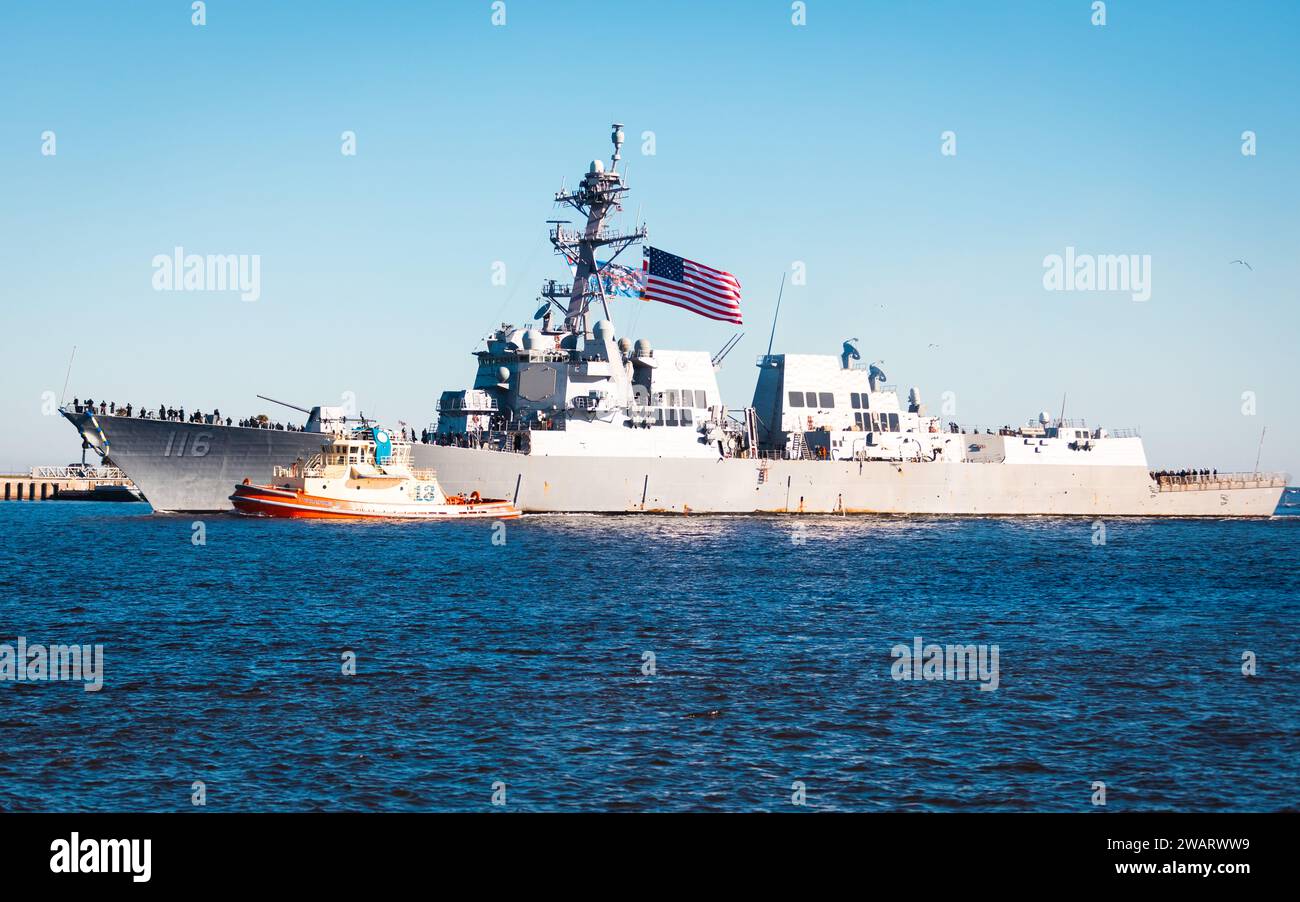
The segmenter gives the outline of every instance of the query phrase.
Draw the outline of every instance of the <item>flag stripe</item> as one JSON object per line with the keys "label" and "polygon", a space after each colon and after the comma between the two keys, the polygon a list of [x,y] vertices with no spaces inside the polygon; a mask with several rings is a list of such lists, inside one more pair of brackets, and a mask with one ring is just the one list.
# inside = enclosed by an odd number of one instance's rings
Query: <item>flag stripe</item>
{"label": "flag stripe", "polygon": [[702,309],[724,316],[737,316],[741,314],[738,307],[727,307],[705,302],[687,294],[664,289],[660,287],[647,289],[646,294],[648,300],[671,299],[681,301]]}
{"label": "flag stripe", "polygon": [[738,325],[743,324],[738,314],[734,316],[724,316],[705,311],[695,306],[666,298],[655,298],[658,302],[673,305],[713,320],[733,323]]}
{"label": "flag stripe", "polygon": [[643,263],[643,295],[646,299],[671,304],[712,319],[741,324],[740,302],[741,290],[739,282],[734,275],[663,251],[657,248],[645,248],[645,259]]}
{"label": "flag stripe", "polygon": [[709,293],[696,290],[691,286],[662,279],[652,275],[646,282],[646,287],[671,292],[699,300],[710,305],[722,308],[739,309],[739,303],[736,299],[718,297]]}
{"label": "flag stripe", "polygon": [[672,304],[692,311],[711,318],[728,321],[739,319],[740,313],[733,311],[720,311],[713,308],[704,307],[691,301],[667,296],[659,296],[648,299],[661,303]]}
{"label": "flag stripe", "polygon": [[716,286],[722,290],[739,290],[739,282],[733,278],[722,278],[689,261],[685,261],[683,269],[685,278],[694,278],[702,283]]}
{"label": "flag stripe", "polygon": [[645,299],[653,301],[662,301],[674,300],[690,306],[691,308],[717,315],[723,317],[737,317],[741,315],[738,307],[721,307],[703,302],[693,296],[657,289],[659,290],[647,290]]}
{"label": "flag stripe", "polygon": [[696,266],[725,278],[735,282],[736,280],[734,275],[725,271],[717,269],[695,261],[685,260],[686,263]]}
{"label": "flag stripe", "polygon": [[710,288],[718,292],[738,295],[740,291],[738,283],[725,280],[720,280],[708,274],[696,270],[692,267],[688,266],[684,268],[683,277],[686,281]]}
{"label": "flag stripe", "polygon": [[728,302],[735,300],[739,300],[739,292],[718,290],[713,286],[703,282],[703,284],[688,276],[685,285],[686,285],[702,294],[708,295],[721,301]]}

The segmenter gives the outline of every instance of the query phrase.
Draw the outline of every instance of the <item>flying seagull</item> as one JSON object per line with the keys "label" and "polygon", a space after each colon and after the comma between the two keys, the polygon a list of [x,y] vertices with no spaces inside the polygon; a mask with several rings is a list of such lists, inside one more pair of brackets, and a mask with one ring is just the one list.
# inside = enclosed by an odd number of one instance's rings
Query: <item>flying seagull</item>
{"label": "flying seagull", "polygon": [[1253,269],[1248,262],[1240,259],[1230,261],[1230,265],[1236,264],[1240,264],[1245,266],[1249,270],[1253,271]]}

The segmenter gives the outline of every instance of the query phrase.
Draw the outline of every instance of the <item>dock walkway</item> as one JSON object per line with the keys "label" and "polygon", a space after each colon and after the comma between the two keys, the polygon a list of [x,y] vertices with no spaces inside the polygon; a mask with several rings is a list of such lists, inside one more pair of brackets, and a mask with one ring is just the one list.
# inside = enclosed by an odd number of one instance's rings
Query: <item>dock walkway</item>
{"label": "dock walkway", "polygon": [[101,486],[119,486],[130,487],[132,483],[121,470],[113,467],[91,467],[72,466],[68,467],[35,467],[27,474],[0,474],[0,481],[3,485],[3,501],[33,501],[54,500],[63,492],[90,492]]}

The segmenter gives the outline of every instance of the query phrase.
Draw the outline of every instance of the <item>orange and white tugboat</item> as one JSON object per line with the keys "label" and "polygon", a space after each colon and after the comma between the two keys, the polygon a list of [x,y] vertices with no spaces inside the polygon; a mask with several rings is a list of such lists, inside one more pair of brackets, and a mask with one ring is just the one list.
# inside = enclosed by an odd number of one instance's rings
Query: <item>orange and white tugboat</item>
{"label": "orange and white tugboat", "polygon": [[245,515],[291,518],[356,519],[360,518],[447,519],[474,517],[509,519],[520,517],[520,511],[510,502],[500,499],[481,499],[476,492],[468,496],[444,494],[433,470],[411,468],[411,443],[394,437],[381,427],[366,427],[345,435],[338,435],[307,461],[300,458],[289,467],[274,467],[273,484],[257,485],[245,479],[229,498],[237,511]]}

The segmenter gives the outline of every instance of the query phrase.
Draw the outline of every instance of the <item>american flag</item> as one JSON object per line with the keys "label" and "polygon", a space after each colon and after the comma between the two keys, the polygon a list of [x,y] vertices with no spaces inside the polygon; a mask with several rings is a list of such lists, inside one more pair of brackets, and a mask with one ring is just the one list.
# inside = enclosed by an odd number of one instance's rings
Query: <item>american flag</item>
{"label": "american flag", "polygon": [[644,269],[645,279],[642,296],[647,300],[671,304],[712,319],[742,325],[740,306],[741,292],[739,281],[732,274],[673,255],[649,246],[645,251]]}

